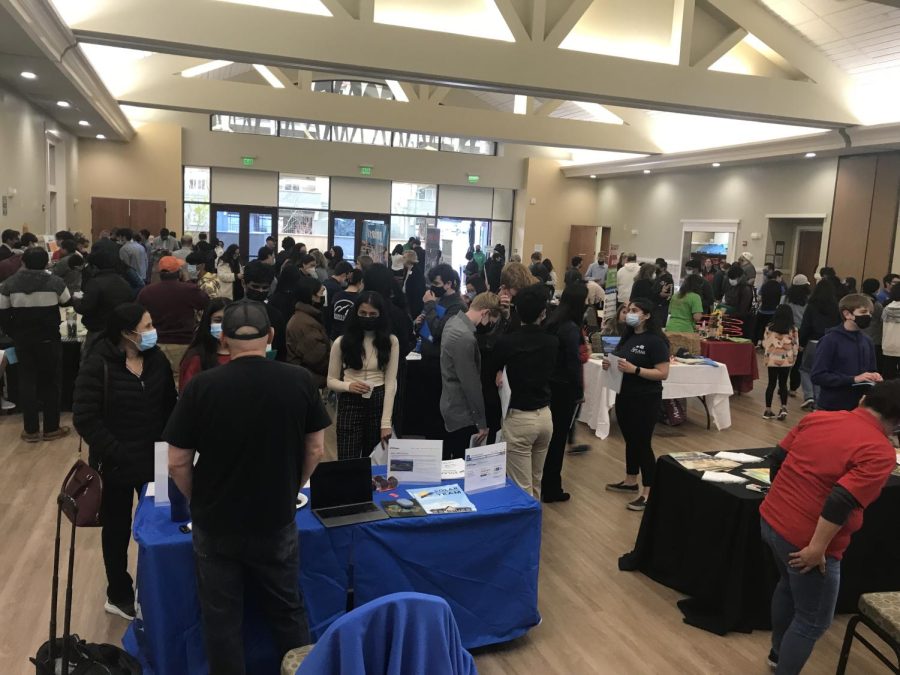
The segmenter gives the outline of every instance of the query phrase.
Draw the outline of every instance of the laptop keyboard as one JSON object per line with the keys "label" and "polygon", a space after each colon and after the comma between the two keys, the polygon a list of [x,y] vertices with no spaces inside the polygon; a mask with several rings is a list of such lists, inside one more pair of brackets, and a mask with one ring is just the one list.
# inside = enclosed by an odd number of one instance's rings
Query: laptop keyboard
{"label": "laptop keyboard", "polygon": [[370,503],[357,504],[342,506],[317,509],[317,513],[322,517],[336,517],[361,514],[362,513],[376,512],[380,510],[375,504],[370,502]]}

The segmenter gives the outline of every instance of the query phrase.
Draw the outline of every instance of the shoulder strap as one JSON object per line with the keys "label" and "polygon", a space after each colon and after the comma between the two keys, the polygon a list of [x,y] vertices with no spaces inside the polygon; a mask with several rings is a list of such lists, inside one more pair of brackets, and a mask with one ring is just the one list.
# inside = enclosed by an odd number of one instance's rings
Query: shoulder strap
{"label": "shoulder strap", "polygon": [[108,402],[109,398],[108,393],[109,386],[108,385],[109,380],[108,363],[106,359],[101,357],[103,364],[103,411],[104,419],[108,418]]}

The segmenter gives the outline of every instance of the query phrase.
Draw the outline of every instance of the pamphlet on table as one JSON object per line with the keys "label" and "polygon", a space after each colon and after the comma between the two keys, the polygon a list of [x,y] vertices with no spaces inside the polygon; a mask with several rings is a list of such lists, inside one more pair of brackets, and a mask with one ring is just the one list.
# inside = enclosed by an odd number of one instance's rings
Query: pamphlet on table
{"label": "pamphlet on table", "polygon": [[412,500],[385,500],[380,503],[385,512],[392,518],[421,517],[427,515],[421,505]]}
{"label": "pamphlet on table", "polygon": [[719,459],[702,452],[681,452],[677,453],[671,453],[670,457],[678,462],[686,469],[700,471],[725,471],[740,466],[739,462],[726,459]]}
{"label": "pamphlet on table", "polygon": [[750,469],[746,469],[742,471],[743,474],[757,481],[767,484],[767,485],[771,483],[770,473],[770,469],[766,468],[752,468]]}
{"label": "pamphlet on table", "polygon": [[469,500],[466,494],[458,484],[439,486],[429,488],[419,488],[407,490],[408,494],[414,498],[428,514],[442,514],[472,512],[477,510]]}
{"label": "pamphlet on table", "polygon": [[388,475],[396,478],[399,483],[430,484],[437,484],[441,483],[443,442],[439,440],[409,439],[392,439],[388,443]]}
{"label": "pamphlet on table", "polygon": [[498,443],[490,445],[467,449],[465,459],[465,476],[464,485],[466,493],[470,493],[504,487],[506,483],[506,443]]}

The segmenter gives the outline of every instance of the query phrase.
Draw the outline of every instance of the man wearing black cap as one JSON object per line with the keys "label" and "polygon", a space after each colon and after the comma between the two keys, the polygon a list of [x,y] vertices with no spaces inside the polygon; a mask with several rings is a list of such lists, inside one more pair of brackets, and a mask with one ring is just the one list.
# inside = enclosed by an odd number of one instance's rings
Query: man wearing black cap
{"label": "man wearing black cap", "polygon": [[324,429],[331,423],[309,373],[303,368],[266,359],[266,350],[274,335],[264,304],[246,299],[227,306],[223,317],[221,342],[230,350],[230,363],[201,373],[189,382],[162,435],[169,444],[169,472],[179,489],[190,500],[198,589],[210,673],[244,674],[244,653],[242,635],[244,579],[254,580],[258,604],[267,617],[281,654],[309,642],[308,630],[298,583],[298,534],[294,518],[297,491],[307,480],[324,454]]}

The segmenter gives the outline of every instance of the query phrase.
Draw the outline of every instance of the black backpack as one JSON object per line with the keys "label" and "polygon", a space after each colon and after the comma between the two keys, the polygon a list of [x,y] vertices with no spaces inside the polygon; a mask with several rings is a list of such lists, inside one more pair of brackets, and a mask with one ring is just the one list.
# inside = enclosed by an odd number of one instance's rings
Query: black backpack
{"label": "black backpack", "polygon": [[[68,671],[70,675],[141,675],[142,669],[139,662],[122,649],[110,644],[89,644],[74,634],[68,637],[67,659],[69,663]],[[65,671],[62,667],[63,639],[57,638],[53,647],[54,654],[53,663],[50,662],[50,642],[46,642],[39,648],[35,657],[30,660],[35,664],[37,675],[50,675]]]}

